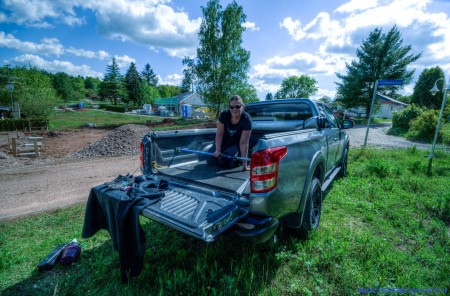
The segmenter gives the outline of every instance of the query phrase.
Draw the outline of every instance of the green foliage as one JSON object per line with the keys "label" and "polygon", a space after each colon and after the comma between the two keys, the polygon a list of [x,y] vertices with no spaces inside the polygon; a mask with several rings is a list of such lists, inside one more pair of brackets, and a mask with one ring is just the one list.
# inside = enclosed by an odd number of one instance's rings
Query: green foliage
{"label": "green foliage", "polygon": [[156,87],[158,88],[157,89],[161,98],[170,98],[178,95],[182,93],[181,87],[173,85],[160,85]]}
{"label": "green foliage", "polygon": [[242,47],[242,35],[245,29],[243,25],[247,16],[243,13],[243,8],[233,1],[223,11],[219,0],[209,0],[205,8],[202,5],[203,18],[199,34],[199,46],[197,49],[197,58],[195,67],[195,71],[197,78],[197,90],[204,98],[207,104],[218,114],[221,110],[221,106],[228,104],[228,100],[231,95],[246,93],[253,93],[245,89],[249,87],[247,74],[250,66],[249,61],[251,53]]}
{"label": "green foliage", "polygon": [[144,68],[144,69],[141,73],[143,79],[148,85],[156,87],[158,83],[158,78],[156,74],[154,72],[151,66],[147,63]]}
{"label": "green foliage", "polygon": [[[321,224],[318,231],[306,242],[287,236],[285,230],[278,232],[279,242],[274,246],[248,244],[226,236],[209,245],[142,217],[141,221],[147,240],[147,249],[142,273],[127,284],[120,283],[119,257],[107,232],[102,230],[89,239],[80,238],[80,230],[83,226],[85,203],[68,208],[0,223],[0,290],[3,295],[218,295],[360,295],[358,288],[448,288],[448,275],[450,271],[450,238],[448,234],[450,199],[450,156],[447,152],[436,158],[433,168],[437,173],[430,177],[426,175],[427,152],[416,149],[396,150],[352,149],[349,155],[349,176],[335,182],[323,202]],[[67,242],[76,237],[82,245],[81,259],[73,266],[57,265],[51,272],[39,273],[35,267],[56,245]],[[381,167],[389,167],[389,177],[381,177],[373,173],[374,169],[366,164],[372,159],[377,159]]]}
{"label": "green foliage", "polygon": [[[411,121],[409,131],[408,129],[407,138],[413,140],[421,140],[429,142],[433,141],[437,125],[439,115],[437,110],[426,110],[419,116]],[[438,135],[438,141],[442,138],[440,131]]]}
{"label": "green foliage", "polygon": [[[336,99],[343,104],[345,108],[349,108],[361,106],[365,106],[367,117],[370,113],[370,107],[376,80],[383,79],[402,79],[405,85],[409,83],[413,78],[414,70],[408,70],[408,66],[419,58],[421,54],[416,55],[410,54],[411,49],[411,45],[403,45],[402,36],[395,25],[387,34],[382,33],[382,29],[378,28],[371,32],[367,38],[357,50],[358,61],[353,60],[350,64],[346,64],[347,74],[336,73],[337,77],[343,81],[337,84],[337,90]],[[377,91],[394,98],[398,90],[402,86],[382,86]]]}
{"label": "green foliage", "polygon": [[312,77],[306,75],[296,76],[295,75],[283,79],[280,90],[275,94],[275,99],[298,98],[308,98],[313,95],[317,93],[318,89],[317,85],[317,80]]}
{"label": "green foliage", "polygon": [[114,57],[111,64],[112,65],[107,65],[107,68],[105,76],[103,80],[99,86],[99,94],[103,99],[107,99],[111,100],[114,105],[116,105],[120,99],[126,97],[126,90],[122,79],[122,75],[120,73],[118,65]]}
{"label": "green foliage", "polygon": [[[428,69],[423,70],[418,79],[417,83],[415,84],[411,102],[419,106],[424,107],[430,109],[440,109],[443,96],[442,90],[445,79],[444,73],[440,67],[436,66],[436,67]],[[433,96],[430,92],[430,90],[435,83],[439,78],[443,78],[438,82],[438,86],[439,92]]]}
{"label": "green foliage", "polygon": [[450,122],[443,124],[440,131],[442,135],[442,143],[446,145],[450,146]]}
{"label": "green foliage", "polygon": [[192,59],[188,57],[184,57],[182,61],[182,65],[186,67],[183,69],[183,79],[181,84],[181,88],[183,92],[194,92],[195,71],[195,61]]}
{"label": "green foliage", "polygon": [[406,129],[406,130],[410,128],[410,122],[422,114],[424,110],[416,105],[412,104],[397,112],[393,112],[392,125],[393,128]]}
{"label": "green foliage", "polygon": [[127,112],[127,107],[123,105],[105,105],[104,108],[105,110],[114,112],[118,112],[122,113]]}
{"label": "green foliage", "polygon": [[154,104],[154,99],[159,98],[161,97],[159,93],[158,88],[154,86],[144,84],[143,87],[143,89],[144,103],[149,104]]}
{"label": "green foliage", "polygon": [[130,104],[133,104],[137,106],[142,106],[144,99],[144,85],[141,79],[137,70],[134,62],[132,62],[125,76],[124,81],[125,86],[127,91],[127,97],[125,101]]}
{"label": "green foliage", "polygon": [[22,78],[15,85],[15,89],[13,93],[13,99],[18,101],[20,105],[21,113],[29,118],[42,118],[47,119],[52,113],[58,102],[57,94],[51,84],[50,76],[35,68],[28,69],[24,67],[18,67],[12,70],[17,77]]}
{"label": "green foliage", "polygon": [[84,83],[84,84],[86,91],[86,95],[89,97],[97,96],[98,94],[99,86],[101,82],[100,78],[86,77]]}
{"label": "green foliage", "polygon": [[26,119],[23,118],[19,119],[6,119],[0,120],[0,131],[4,131],[25,130],[29,130],[30,128],[35,129],[42,129],[47,128],[48,121],[45,119],[33,118],[35,119]]}
{"label": "green foliage", "polygon": [[274,98],[272,93],[270,92],[266,94],[265,100],[273,100]]}

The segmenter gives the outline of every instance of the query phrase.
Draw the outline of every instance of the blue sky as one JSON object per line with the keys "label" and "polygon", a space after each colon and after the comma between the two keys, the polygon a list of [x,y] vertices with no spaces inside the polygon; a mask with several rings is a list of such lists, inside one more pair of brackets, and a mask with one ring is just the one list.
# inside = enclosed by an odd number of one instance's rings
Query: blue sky
{"label": "blue sky", "polygon": [[[54,73],[64,72],[73,75],[101,77],[114,56],[121,67],[121,73],[125,73],[131,62],[135,62],[140,72],[148,62],[159,77],[160,83],[180,85],[182,77],[182,56],[195,57],[198,40],[197,34],[201,21],[201,6],[206,6],[207,0],[152,0],[140,1],[110,0],[106,1],[90,0],[0,0],[0,65],[32,65]],[[263,99],[268,92],[276,93],[283,78],[293,75],[310,75],[318,81],[319,91],[315,97],[329,96],[333,99],[335,92],[336,72],[345,73],[345,64],[356,58],[356,49],[374,28],[381,27],[385,33],[395,24],[403,35],[404,44],[412,45],[412,54],[422,53],[422,57],[412,65],[417,78],[425,68],[440,66],[448,79],[450,72],[450,0],[238,0],[247,16],[243,38],[243,47],[251,52],[250,82],[257,88],[259,97]],[[404,94],[412,94],[413,84],[404,87]],[[230,1],[224,0],[220,2],[224,8]]]}

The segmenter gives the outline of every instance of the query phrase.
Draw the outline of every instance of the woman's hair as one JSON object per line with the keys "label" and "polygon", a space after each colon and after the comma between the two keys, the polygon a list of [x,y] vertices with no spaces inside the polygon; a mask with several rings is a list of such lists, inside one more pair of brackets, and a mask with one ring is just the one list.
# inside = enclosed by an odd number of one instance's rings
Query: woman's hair
{"label": "woman's hair", "polygon": [[229,102],[230,103],[232,101],[237,101],[235,100],[239,101],[244,107],[244,103],[242,99],[239,95],[234,95],[230,97]]}

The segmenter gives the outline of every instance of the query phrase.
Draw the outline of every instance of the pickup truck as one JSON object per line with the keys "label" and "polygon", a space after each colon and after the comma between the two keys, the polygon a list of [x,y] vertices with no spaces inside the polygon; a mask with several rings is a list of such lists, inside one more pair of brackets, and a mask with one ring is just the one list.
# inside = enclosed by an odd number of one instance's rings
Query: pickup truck
{"label": "pickup truck", "polygon": [[214,142],[216,128],[151,132],[145,135],[140,146],[141,175],[165,181],[164,196],[157,202],[143,209],[141,215],[191,236],[211,243],[220,235],[226,233],[254,243],[263,243],[272,238],[280,225],[292,229],[294,234],[307,238],[309,232],[317,229],[320,221],[323,193],[335,178],[346,175],[349,139],[344,130],[353,127],[353,121],[349,120],[338,121],[331,110],[324,104],[308,99],[286,99],[248,103],[244,109],[252,116],[253,128],[250,140],[250,171],[244,171],[239,167],[232,169],[225,169],[207,164],[205,155]]}

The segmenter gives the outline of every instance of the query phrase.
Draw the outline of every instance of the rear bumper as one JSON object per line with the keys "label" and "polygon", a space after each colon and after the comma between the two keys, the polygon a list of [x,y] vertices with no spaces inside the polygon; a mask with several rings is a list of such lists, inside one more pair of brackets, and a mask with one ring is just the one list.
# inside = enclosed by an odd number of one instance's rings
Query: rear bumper
{"label": "rear bumper", "polygon": [[275,233],[278,227],[279,223],[277,219],[270,217],[259,218],[251,217],[247,216],[236,223],[231,230],[231,236],[235,237],[250,243],[258,244],[263,243],[269,240]]}

